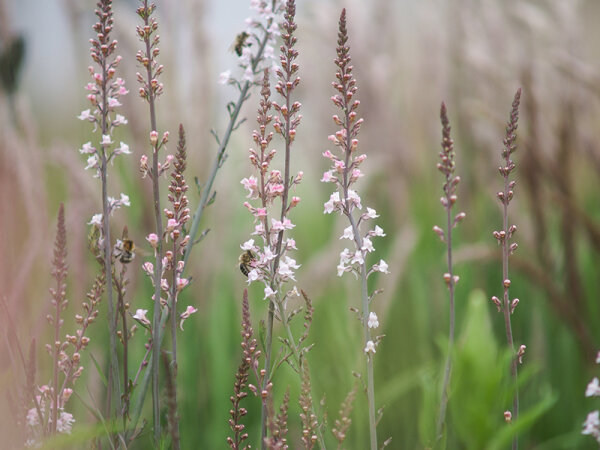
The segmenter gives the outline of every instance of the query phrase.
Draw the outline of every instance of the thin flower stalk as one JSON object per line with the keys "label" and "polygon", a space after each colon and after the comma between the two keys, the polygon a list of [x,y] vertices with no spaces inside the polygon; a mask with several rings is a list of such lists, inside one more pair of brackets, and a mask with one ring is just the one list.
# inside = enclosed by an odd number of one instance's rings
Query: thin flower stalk
{"label": "thin flower stalk", "polygon": [[[299,353],[289,327],[287,314],[284,307],[285,300],[298,290],[283,291],[285,282],[295,281],[294,271],[300,266],[286,254],[297,247],[293,238],[284,239],[285,231],[296,227],[288,217],[290,210],[300,202],[300,198],[295,196],[290,199],[289,194],[290,189],[301,182],[303,175],[301,171],[291,179],[291,148],[301,119],[299,102],[292,100],[292,93],[301,80],[297,75],[299,67],[295,61],[299,53],[294,48],[296,41],[295,32],[295,1],[288,1],[285,8],[284,21],[280,26],[283,42],[281,48],[280,61],[281,67],[276,70],[278,81],[275,88],[283,100],[281,105],[270,100],[270,87],[268,79],[268,71],[264,70],[260,104],[257,118],[259,129],[253,132],[253,140],[258,148],[249,150],[249,158],[252,165],[257,171],[261,182],[253,175],[240,181],[249,192],[248,199],[260,199],[260,207],[253,206],[248,202],[243,203],[254,217],[256,224],[254,234],[262,239],[262,246],[255,244],[252,238],[241,246],[242,250],[250,252],[253,256],[248,272],[248,282],[260,281],[265,285],[264,294],[269,303],[265,348],[265,367],[266,373],[261,390],[264,390],[271,377],[273,324],[276,310],[288,335],[288,341],[298,369],[301,363]],[[277,151],[269,148],[274,133],[266,129],[272,121],[275,132],[281,135],[285,143],[284,170],[269,169]],[[267,407],[263,405],[261,418],[263,445],[267,430]],[[269,216],[276,199],[281,199],[281,208],[277,218]],[[272,107],[278,114],[274,117],[270,113]]]}
{"label": "thin flower stalk", "polygon": [[338,212],[346,217],[350,224],[344,231],[340,239],[348,239],[354,242],[354,251],[346,248],[340,253],[340,262],[337,268],[338,276],[342,276],[345,272],[353,272],[361,281],[361,294],[362,312],[359,316],[364,332],[364,351],[366,358],[367,395],[369,411],[370,449],[377,450],[376,417],[373,366],[374,355],[382,336],[372,338],[371,331],[380,325],[377,316],[370,308],[370,302],[378,290],[369,295],[367,281],[369,276],[375,272],[388,273],[388,264],[383,260],[367,269],[366,256],[375,250],[372,241],[373,237],[385,236],[384,230],[377,226],[366,232],[361,232],[361,225],[369,220],[379,217],[374,209],[368,207],[366,212],[355,218],[356,210],[362,209],[361,199],[352,186],[363,175],[359,167],[367,157],[363,154],[357,155],[358,142],[357,138],[363,119],[358,117],[357,110],[360,102],[354,98],[357,88],[352,72],[351,60],[347,43],[346,13],[345,8],[341,13],[339,24],[337,54],[335,61],[337,67],[336,80],[332,84],[337,93],[331,98],[333,102],[342,112],[342,116],[334,115],[333,122],[341,128],[328,138],[343,152],[341,158],[328,150],[322,154],[332,163],[331,169],[325,172],[321,181],[335,184],[336,190],[324,205],[324,213],[328,214]]}
{"label": "thin flower stalk", "polygon": [[166,169],[170,161],[169,157],[164,164],[159,163],[159,151],[168,142],[168,132],[164,133],[162,139],[158,137],[155,100],[163,93],[163,85],[157,80],[163,70],[163,66],[158,64],[156,59],[160,52],[158,46],[160,37],[156,33],[158,26],[156,19],[152,16],[156,6],[143,0],[138,8],[137,13],[143,22],[143,26],[137,26],[137,33],[145,48],[137,53],[136,59],[145,70],[144,75],[137,73],[137,79],[140,84],[139,95],[148,102],[150,117],[150,143],[152,150],[152,158],[151,167],[148,166],[148,158],[143,154],[140,165],[143,176],[149,175],[152,181],[156,240],[152,241],[155,253],[155,260],[153,276],[154,292],[153,332],[152,365],[151,369],[152,379],[153,428],[155,443],[160,437],[159,364],[161,349],[161,341],[158,337],[163,333],[160,324],[162,302],[163,248],[162,238],[164,232],[163,227],[160,197],[159,177]]}
{"label": "thin flower stalk", "polygon": [[53,361],[53,401],[50,425],[50,432],[55,434],[57,421],[59,405],[58,391],[59,379],[59,370],[61,347],[60,342],[60,331],[64,321],[61,317],[61,313],[66,307],[68,302],[66,298],[66,278],[67,274],[66,255],[66,233],[64,215],[64,207],[61,203],[59,210],[57,232],[52,265],[53,267],[52,274],[56,281],[56,287],[50,289],[52,297],[51,303],[54,308],[54,316],[49,316],[48,318],[54,328],[54,346],[51,346],[51,354]]}
{"label": "thin flower stalk", "polygon": [[113,260],[109,219],[112,212],[122,206],[129,206],[129,198],[122,193],[120,200],[108,196],[108,163],[119,155],[131,153],[127,144],[121,142],[119,147],[115,147],[111,137],[115,128],[128,122],[122,115],[116,113],[116,108],[122,105],[118,98],[128,93],[122,78],[115,78],[116,69],[122,57],[114,55],[117,44],[116,40],[111,41],[110,36],[113,26],[112,0],[100,0],[97,4],[96,15],[99,21],[92,27],[97,34],[91,41],[90,55],[98,68],[88,67],[94,82],[86,84],[87,97],[93,107],[84,111],[77,117],[81,120],[88,121],[94,125],[94,131],[100,129],[101,139],[98,149],[89,142],[82,146],[80,153],[89,155],[86,168],[95,170],[95,177],[101,178],[102,190],[102,213],[94,215],[90,224],[100,229],[99,246],[103,254],[102,259],[107,286],[107,300],[109,335],[109,375],[109,411],[116,416],[122,414],[121,401],[121,393],[116,339],[117,317],[113,297],[112,275],[113,271]]}
{"label": "thin flower stalk", "polygon": [[[243,105],[250,95],[251,88],[261,82],[259,76],[263,71],[263,66],[267,66],[272,60],[274,53],[275,37],[279,34],[276,16],[282,12],[282,0],[272,0],[269,2],[263,1],[251,3],[258,13],[258,19],[248,19],[249,28],[242,33],[246,36],[246,40],[240,48],[239,67],[244,71],[241,81],[231,76],[231,70],[223,72],[220,76],[220,83],[234,85],[239,92],[237,100],[228,105],[229,121],[222,139],[214,133],[218,148],[216,155],[206,182],[203,187],[201,198],[195,211],[189,233],[191,238],[186,246],[183,261],[186,267],[193,245],[198,242],[196,238],[204,211],[216,194],[212,189],[217,173],[227,158],[226,150],[232,133],[236,130],[243,121],[238,119]],[[256,53],[252,53],[252,48],[257,48]]]}
{"label": "thin flower stalk", "polygon": [[243,445],[243,442],[248,439],[248,433],[245,431],[246,427],[240,420],[247,414],[247,409],[240,405],[242,400],[246,398],[248,394],[246,389],[250,389],[257,395],[256,388],[248,383],[249,372],[252,370],[259,381],[261,376],[258,372],[259,360],[261,353],[257,346],[257,342],[253,335],[253,330],[251,324],[247,289],[244,290],[242,304],[242,328],[241,332],[242,338],[241,346],[243,351],[240,365],[235,377],[234,392],[230,399],[233,408],[229,411],[231,417],[228,422],[234,436],[227,437],[227,442],[230,448],[237,450],[251,448],[247,445]]}
{"label": "thin flower stalk", "polygon": [[[34,398],[33,405],[26,413],[26,420],[28,427],[28,444],[35,445],[40,444],[42,438],[57,433],[70,434],[75,419],[72,414],[65,411],[65,407],[73,392],[72,385],[81,375],[84,369],[81,365],[81,353],[88,345],[90,340],[85,334],[89,325],[93,323],[98,315],[97,306],[102,296],[105,282],[103,272],[98,276],[91,291],[88,295],[91,303],[83,302],[84,314],[75,314],[75,322],[78,327],[74,336],[67,334],[65,340],[61,341],[61,330],[64,323],[62,312],[67,308],[66,287],[67,268],[66,261],[66,234],[64,208],[61,203],[58,216],[58,222],[52,267],[52,273],[57,285],[49,290],[52,297],[53,314],[49,314],[46,319],[54,329],[54,345],[46,344],[46,349],[53,362],[52,381],[50,386],[44,385],[36,388],[37,394]],[[27,385],[33,388],[35,381],[35,366],[33,358],[34,353],[30,350],[30,361],[26,369],[27,377]]]}
{"label": "thin flower stalk", "polygon": [[[494,231],[493,235],[502,248],[503,286],[503,298],[502,303],[495,295],[491,299],[497,307],[503,313],[508,346],[514,354],[511,363],[511,374],[513,382],[514,395],[513,400],[513,411],[507,411],[511,416],[510,421],[517,420],[519,413],[518,374],[518,364],[522,362],[522,358],[525,352],[525,346],[521,345],[518,351],[515,350],[511,321],[511,317],[520,301],[516,298],[511,301],[509,295],[509,288],[511,284],[509,277],[509,257],[517,248],[517,244],[511,241],[517,228],[514,224],[509,226],[508,207],[513,198],[516,181],[510,179],[511,172],[515,169],[516,165],[511,158],[512,153],[516,150],[516,132],[518,123],[521,89],[519,88],[515,94],[509,120],[507,124],[505,137],[503,141],[504,146],[502,152],[503,164],[499,167],[499,171],[504,180],[503,191],[498,192],[497,196],[502,205],[503,227],[501,231]],[[518,435],[514,436],[512,444],[513,450],[518,449]]]}
{"label": "thin flower stalk", "polygon": [[455,155],[453,141],[450,135],[450,127],[445,103],[442,103],[440,113],[442,128],[442,150],[439,154],[441,161],[437,165],[438,170],[444,175],[443,196],[439,199],[446,212],[446,230],[434,225],[433,229],[442,242],[446,242],[447,264],[447,271],[443,277],[449,292],[449,327],[448,350],[444,372],[441,395],[440,406],[436,426],[436,441],[441,440],[445,423],[446,412],[448,401],[448,391],[452,366],[452,354],[454,345],[455,325],[455,287],[460,277],[454,275],[452,260],[452,232],[454,227],[467,216],[462,211],[453,217],[453,208],[457,199],[456,190],[461,178],[454,175],[455,169]]}
{"label": "thin flower stalk", "polygon": [[270,386],[267,391],[267,397],[268,424],[270,435],[264,438],[264,444],[268,450],[286,450],[290,447],[287,442],[288,424],[289,393],[289,389],[286,389],[283,400],[278,413],[275,416],[275,411],[272,392]]}

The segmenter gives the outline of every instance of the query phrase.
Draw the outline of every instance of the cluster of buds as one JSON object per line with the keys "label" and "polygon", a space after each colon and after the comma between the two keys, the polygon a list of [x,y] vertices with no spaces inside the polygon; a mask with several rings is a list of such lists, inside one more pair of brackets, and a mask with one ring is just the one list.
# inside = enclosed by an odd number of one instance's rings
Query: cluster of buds
{"label": "cluster of buds", "polygon": [[274,50],[277,36],[280,35],[277,17],[283,10],[283,2],[279,0],[251,0],[251,9],[255,11],[256,16],[247,18],[245,30],[239,33],[236,37],[232,47],[238,57],[238,65],[243,72],[240,80],[233,76],[231,70],[223,71],[219,77],[219,83],[235,85],[240,91],[244,82],[260,84],[259,74],[265,69],[274,66],[275,60]]}
{"label": "cluster of buds", "polygon": [[[354,217],[355,209],[362,210],[361,198],[352,187],[363,175],[360,169],[361,164],[366,160],[366,154],[358,154],[358,134],[363,121],[356,113],[361,101],[354,98],[357,88],[353,75],[349,48],[346,44],[348,39],[346,27],[345,10],[340,19],[340,29],[338,35],[337,57],[335,63],[338,68],[333,86],[338,93],[331,97],[332,102],[343,112],[343,116],[333,115],[333,122],[341,128],[334,134],[329,136],[329,140],[342,151],[340,157],[328,150],[322,155],[331,161],[331,168],[323,174],[321,181],[334,184],[338,189],[330,195],[330,199],[324,205],[324,213],[329,214],[337,212],[348,217],[350,224],[344,231],[340,239],[348,239],[355,242],[354,251],[346,248],[340,253],[340,261],[337,267],[338,277],[347,272],[360,273],[360,268],[364,265],[367,254],[375,250],[371,238],[385,236],[383,229],[379,225],[361,234],[360,225],[379,216],[374,209],[367,207],[366,212],[361,214],[356,221]],[[383,259],[369,269],[368,275],[374,272],[388,273],[388,265]],[[364,351],[375,352],[374,343]]]}
{"label": "cluster of buds", "polygon": [[[596,439],[600,445],[600,411],[596,410],[588,414],[583,426],[582,434],[586,435],[590,435]],[[594,377],[592,381],[587,385],[585,395],[587,397],[600,397],[600,382],[598,377]],[[598,352],[595,360],[596,364],[600,364],[600,352]]]}
{"label": "cluster of buds", "polygon": [[[154,130],[150,132],[150,143],[153,149],[153,152],[158,153],[163,147],[166,148],[166,145],[169,139],[169,132],[165,131],[159,142],[157,131]],[[140,159],[140,172],[142,175],[142,179],[148,176],[150,180],[154,179],[154,172],[148,157],[145,153]],[[167,154],[164,163],[158,162],[157,165],[158,177],[164,174],[172,165],[174,158],[173,154]]]}
{"label": "cluster of buds", "polygon": [[158,82],[158,78],[165,68],[156,62],[156,58],[160,52],[158,45],[160,40],[159,35],[155,33],[158,29],[158,24],[155,18],[151,17],[155,9],[155,4],[150,4],[146,3],[139,7],[136,11],[138,15],[144,22],[144,26],[137,26],[136,29],[139,39],[143,42],[149,44],[149,52],[139,50],[136,55],[136,59],[148,72],[150,81],[149,82],[138,72],[136,75],[138,81],[141,85],[139,89],[139,93],[140,97],[148,101],[155,99],[163,93],[163,84]]}
{"label": "cluster of buds", "polygon": [[[455,215],[451,223],[451,211],[457,200],[456,189],[461,180],[459,176],[454,176],[455,168],[455,160],[454,143],[450,134],[451,128],[450,126],[445,103],[441,103],[440,116],[442,124],[442,150],[439,155],[441,161],[437,165],[437,169],[444,175],[445,181],[443,187],[444,195],[439,199],[442,205],[448,214],[448,230],[444,231],[442,227],[434,226],[433,230],[438,236],[442,242],[447,242],[446,232],[450,236],[452,228],[456,227],[466,216],[465,212],[461,212]],[[444,274],[444,279],[447,285],[454,284],[458,281],[458,277],[453,277],[448,274]]]}

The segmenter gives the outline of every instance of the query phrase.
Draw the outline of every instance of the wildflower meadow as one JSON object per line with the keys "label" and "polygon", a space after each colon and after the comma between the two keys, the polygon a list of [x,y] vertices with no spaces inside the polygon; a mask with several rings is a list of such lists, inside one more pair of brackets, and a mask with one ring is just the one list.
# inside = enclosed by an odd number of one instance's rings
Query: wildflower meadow
{"label": "wildflower meadow", "polygon": [[596,0],[455,0],[451,1],[191,0],[0,0],[0,194],[1,448],[94,449],[591,449],[600,447],[600,53],[597,28],[600,6]]}

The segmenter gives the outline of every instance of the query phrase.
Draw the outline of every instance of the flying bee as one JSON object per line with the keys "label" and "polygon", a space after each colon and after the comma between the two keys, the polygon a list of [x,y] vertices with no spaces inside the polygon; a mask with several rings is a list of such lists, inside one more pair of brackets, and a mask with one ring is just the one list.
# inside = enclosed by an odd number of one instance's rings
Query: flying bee
{"label": "flying bee", "polygon": [[249,47],[251,44],[247,42],[249,35],[246,31],[243,31],[236,36],[234,41],[230,49],[231,50],[235,51],[235,53],[239,56],[237,57],[241,57],[242,53],[244,47]]}
{"label": "flying bee", "polygon": [[123,232],[122,239],[117,241],[117,243],[115,246],[115,256],[118,257],[121,263],[126,264],[131,262],[135,256],[134,249],[135,251],[135,245],[133,241],[128,238],[128,230],[125,225]]}
{"label": "flying bee", "polygon": [[256,260],[256,256],[251,250],[247,250],[239,256],[239,267],[242,273],[247,277],[252,269],[252,265]]}

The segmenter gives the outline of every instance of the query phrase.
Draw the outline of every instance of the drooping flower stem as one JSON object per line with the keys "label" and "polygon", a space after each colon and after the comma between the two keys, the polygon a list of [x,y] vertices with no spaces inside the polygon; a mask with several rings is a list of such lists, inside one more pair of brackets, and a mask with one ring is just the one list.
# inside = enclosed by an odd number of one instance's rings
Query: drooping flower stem
{"label": "drooping flower stem", "polygon": [[461,177],[454,176],[455,164],[455,155],[452,140],[450,136],[450,127],[445,103],[441,104],[440,115],[442,126],[442,150],[439,155],[441,160],[437,165],[438,170],[444,175],[445,181],[443,188],[444,195],[440,199],[443,207],[446,211],[446,231],[435,225],[433,229],[442,241],[446,243],[447,263],[447,272],[443,275],[449,292],[449,327],[448,350],[444,372],[441,394],[440,405],[436,426],[436,441],[440,442],[443,436],[448,399],[448,394],[452,365],[452,356],[455,337],[455,287],[459,277],[454,275],[452,257],[452,229],[466,216],[464,212],[457,214],[453,219],[452,214],[453,207],[457,199],[456,189]]}

